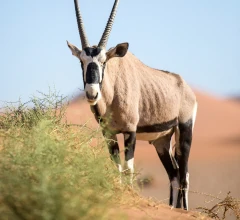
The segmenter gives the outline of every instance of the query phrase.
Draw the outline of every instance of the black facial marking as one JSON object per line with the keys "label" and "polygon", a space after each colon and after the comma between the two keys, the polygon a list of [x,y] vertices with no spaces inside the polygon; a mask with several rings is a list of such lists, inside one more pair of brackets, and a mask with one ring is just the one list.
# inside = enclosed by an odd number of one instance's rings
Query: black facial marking
{"label": "black facial marking", "polygon": [[[84,89],[86,85],[86,83],[90,84],[99,83],[100,87],[101,90],[102,86],[102,81],[100,83],[100,73],[98,65],[95,63],[93,62],[88,64],[86,74],[86,81],[84,81]],[[86,47],[88,48],[84,48],[84,50],[87,56],[91,56],[92,57],[96,56],[100,53],[102,49],[98,47]],[[102,78],[103,80],[104,75],[104,71],[106,64],[107,63],[103,63],[102,70]],[[83,63],[81,60],[81,65],[83,72],[83,78],[84,76],[84,68]]]}
{"label": "black facial marking", "polygon": [[166,122],[164,122],[160,124],[149,125],[145,126],[137,127],[137,133],[145,133],[158,132],[162,132],[168,130],[173,127],[177,125],[178,121],[177,118],[174,118],[173,120]]}
{"label": "black facial marking", "polygon": [[84,89],[86,85],[86,82],[84,80],[84,69],[83,62],[80,60],[82,71],[82,77],[84,84]]}
{"label": "black facial marking", "polygon": [[90,57],[96,56],[101,52],[101,48],[97,47],[96,48],[88,47],[86,48],[84,48],[84,50],[87,56],[92,56]]}
{"label": "black facial marking", "polygon": [[96,83],[94,84],[100,83],[100,78],[98,65],[96,63],[92,62],[90,63],[89,63],[87,67],[86,78],[86,83],[91,84]]}
{"label": "black facial marking", "polygon": [[83,66],[83,62],[80,60],[82,70],[84,70]]}
{"label": "black facial marking", "polygon": [[102,87],[102,82],[104,77],[104,73],[106,64],[106,61],[103,65],[102,70],[102,81],[100,83],[100,90]]}

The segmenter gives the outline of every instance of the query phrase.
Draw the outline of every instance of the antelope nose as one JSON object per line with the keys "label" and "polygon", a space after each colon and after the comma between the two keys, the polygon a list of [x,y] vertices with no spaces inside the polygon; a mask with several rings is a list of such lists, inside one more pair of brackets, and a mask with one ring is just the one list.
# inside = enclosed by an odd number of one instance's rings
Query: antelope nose
{"label": "antelope nose", "polygon": [[98,96],[98,92],[96,95],[90,94],[87,92],[86,91],[86,95],[89,101],[90,100],[96,100]]}

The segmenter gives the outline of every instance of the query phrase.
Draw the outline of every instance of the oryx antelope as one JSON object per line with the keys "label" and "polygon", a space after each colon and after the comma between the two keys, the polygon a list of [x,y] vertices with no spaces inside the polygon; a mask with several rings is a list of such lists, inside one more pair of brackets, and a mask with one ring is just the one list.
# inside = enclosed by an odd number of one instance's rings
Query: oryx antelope
{"label": "oryx antelope", "polygon": [[[113,48],[106,50],[107,43],[112,26],[119,0],[115,0],[110,16],[100,42],[97,46],[90,46],[86,34],[84,30],[83,21],[79,10],[78,1],[74,0],[77,22],[82,46],[82,50],[67,42],[72,54],[80,60],[83,76],[86,97],[96,118],[101,122],[105,123],[103,131],[104,135],[108,134],[112,140],[116,140],[116,134],[122,133],[124,136],[125,154],[125,165],[133,174],[134,166],[134,154],[136,139],[148,141],[154,145],[161,161],[166,170],[170,180],[170,199],[169,204],[174,207],[181,208],[183,203],[183,208],[188,210],[188,194],[189,184],[188,161],[192,137],[192,133],[197,110],[197,105],[196,98],[192,90],[180,76],[176,74],[151,68],[145,65],[141,62],[132,54],[128,50],[128,43],[122,43]],[[112,141],[109,145],[109,151],[112,158],[118,166],[120,171],[122,171],[119,154],[119,147],[116,141]],[[175,147],[171,147],[171,138],[175,132]]]}

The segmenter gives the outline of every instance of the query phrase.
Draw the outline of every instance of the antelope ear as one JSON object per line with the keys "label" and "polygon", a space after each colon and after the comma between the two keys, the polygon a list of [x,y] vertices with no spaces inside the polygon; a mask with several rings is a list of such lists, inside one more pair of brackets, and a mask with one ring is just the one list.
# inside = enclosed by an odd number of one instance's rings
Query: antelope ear
{"label": "antelope ear", "polygon": [[67,44],[70,49],[72,53],[72,55],[76,56],[78,59],[80,57],[81,51],[80,49],[75,46],[71,44],[67,41]]}
{"label": "antelope ear", "polygon": [[121,57],[125,56],[128,50],[129,44],[127,43],[122,43],[120,44],[119,44],[115,47],[114,48],[110,48],[106,54],[107,58],[107,60],[108,60],[114,57]]}

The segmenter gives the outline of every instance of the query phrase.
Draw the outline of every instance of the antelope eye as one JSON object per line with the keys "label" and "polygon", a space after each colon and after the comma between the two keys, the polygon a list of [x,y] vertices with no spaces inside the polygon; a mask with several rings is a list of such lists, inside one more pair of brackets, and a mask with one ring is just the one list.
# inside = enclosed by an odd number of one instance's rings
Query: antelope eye
{"label": "antelope eye", "polygon": [[106,61],[103,59],[98,59],[98,60],[101,66],[102,65],[104,65],[102,64]]}

